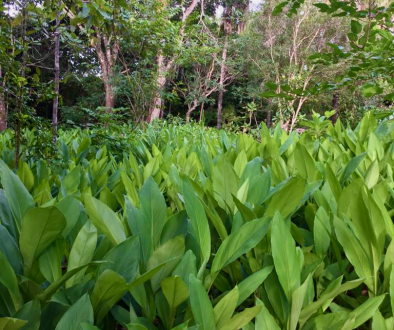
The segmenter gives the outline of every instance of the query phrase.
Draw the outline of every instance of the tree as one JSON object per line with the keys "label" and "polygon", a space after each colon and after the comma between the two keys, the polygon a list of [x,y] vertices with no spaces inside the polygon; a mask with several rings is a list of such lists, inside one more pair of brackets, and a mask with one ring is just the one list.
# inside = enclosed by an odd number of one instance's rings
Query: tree
{"label": "tree", "polygon": [[332,42],[342,42],[346,39],[342,28],[344,20],[340,18],[334,18],[322,16],[310,0],[306,0],[298,12],[289,17],[284,13],[273,16],[272,11],[277,1],[265,1],[263,8],[252,21],[248,32],[251,36],[252,48],[259,51],[250,52],[247,56],[251,59],[251,70],[259,72],[262,86],[267,83],[270,90],[260,93],[264,97],[278,97],[274,103],[278,111],[278,120],[282,122],[282,127],[287,130],[292,131],[304,105],[315,95],[313,89],[323,83],[327,76],[332,76],[340,69],[333,65],[329,67],[320,65],[309,60],[309,56],[328,48],[327,43]]}
{"label": "tree", "polygon": [[[219,43],[218,37],[213,31],[216,27],[214,20],[209,19],[205,20],[203,11],[201,14],[200,19],[196,25],[189,29],[185,41],[185,47],[175,64],[179,72],[174,78],[172,82],[175,89],[183,98],[187,104],[186,117],[186,122],[189,122],[191,114],[200,106],[200,120],[201,120],[204,104],[211,103],[215,100],[211,96],[219,90],[219,85],[221,62],[219,58],[221,49]],[[231,80],[229,75],[224,83],[226,84]]]}
{"label": "tree", "polygon": [[119,37],[119,32],[123,27],[128,18],[119,14],[123,12],[130,14],[127,7],[127,2],[107,1],[96,1],[88,2],[76,1],[75,5],[70,8],[65,8],[67,14],[71,19],[71,24],[78,27],[88,36],[91,45],[95,49],[101,69],[101,73],[105,94],[105,104],[106,112],[109,113],[115,106],[115,94],[113,82],[115,66],[117,61],[120,48]]}
{"label": "tree", "polygon": [[[159,118],[162,110],[163,105],[162,94],[164,90],[166,84],[168,80],[169,71],[172,69],[174,62],[178,55],[178,51],[173,54],[166,54],[161,50],[159,50],[157,56],[156,90],[153,98],[151,107],[149,113],[149,121],[151,122],[155,119]],[[188,6],[184,10],[181,17],[181,21],[180,26],[178,30],[177,37],[179,46],[182,47],[184,40],[184,34],[187,20],[192,13],[195,9],[199,1],[197,0],[191,0]],[[164,6],[168,6],[168,2],[165,2]],[[160,42],[165,43],[165,40],[160,40]]]}
{"label": "tree", "polygon": [[[350,27],[347,32],[347,41],[345,45],[340,44],[336,41],[329,43],[329,47],[311,56],[310,59],[314,65],[330,67],[334,64],[342,63],[344,70],[335,78],[316,88],[306,89],[305,94],[315,94],[324,92],[330,89],[346,87],[353,91],[361,87],[361,92],[365,99],[382,94],[387,101],[392,102],[394,98],[391,88],[384,88],[385,85],[393,86],[394,63],[391,59],[394,55],[393,31],[394,21],[394,3],[385,0],[377,1],[352,0],[348,1],[333,0],[328,3],[312,1],[312,4],[328,17],[347,17]],[[274,13],[280,13],[286,8],[288,16],[299,15],[300,9],[308,0],[297,0],[290,2],[282,2],[274,9]],[[285,94],[290,94],[296,91],[290,88]]]}
{"label": "tree", "polygon": [[60,73],[60,60],[59,62],[60,54],[60,34],[61,32],[60,28],[62,9],[62,0],[59,0],[58,5],[58,11],[56,17],[56,23],[54,35],[55,42],[54,59],[54,92],[55,94],[53,102],[52,122],[53,130],[53,142],[56,143],[56,136],[58,125],[58,113],[59,95]]}
{"label": "tree", "polygon": [[223,6],[224,6],[222,18],[222,23],[224,35],[224,39],[221,58],[221,64],[219,84],[218,100],[217,109],[217,128],[221,129],[224,89],[227,72],[227,60],[229,44],[229,38],[231,34],[234,30],[239,34],[243,31],[246,25],[247,16],[249,9],[249,1],[241,0],[239,1],[228,1],[224,2]]}

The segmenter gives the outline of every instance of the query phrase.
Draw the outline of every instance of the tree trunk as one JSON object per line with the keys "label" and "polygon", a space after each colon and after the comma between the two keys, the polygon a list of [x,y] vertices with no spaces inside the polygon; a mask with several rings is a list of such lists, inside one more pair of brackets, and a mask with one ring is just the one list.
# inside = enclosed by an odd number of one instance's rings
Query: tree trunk
{"label": "tree trunk", "polygon": [[[15,137],[16,135],[15,152],[15,167],[18,168],[19,164],[20,155],[21,133],[21,124],[22,112],[24,105],[23,106],[24,88],[23,82],[20,86],[18,98],[18,106],[17,110],[18,112],[16,122]],[[22,64],[20,73],[20,77],[25,78],[26,74],[27,59],[25,46],[26,46],[27,17],[27,1],[25,0],[22,3],[22,17],[23,21],[22,26],[22,44],[23,48],[22,57]]]}
{"label": "tree trunk", "polygon": [[[53,135],[52,139],[54,144],[56,143],[56,139],[58,124],[58,114],[59,94],[60,72],[60,29],[59,30],[61,10],[59,10],[57,14],[56,23],[55,37],[54,70],[55,75],[54,80],[54,87],[55,97],[53,101],[52,121]],[[61,7],[61,1],[58,6]]]}
{"label": "tree trunk", "polygon": [[199,122],[200,124],[203,118],[204,104],[204,102],[201,103],[200,112],[199,118]]}
{"label": "tree trunk", "polygon": [[334,111],[335,109],[335,114],[331,117],[332,123],[335,124],[339,116],[339,92],[337,91],[335,91],[333,95],[332,103],[332,107]]}
{"label": "tree trunk", "polygon": [[167,69],[172,65],[172,60],[170,64],[165,65],[165,60],[164,55],[160,52],[157,57],[158,75],[157,73],[156,87],[157,89],[153,98],[152,104],[149,113],[149,122],[151,122],[155,119],[158,119],[162,110],[163,102],[161,95],[162,91],[163,91],[167,81],[166,74]]}
{"label": "tree trunk", "polygon": [[188,109],[186,113],[186,123],[189,123],[190,121],[190,116],[192,112],[196,109],[198,105],[198,101],[196,100],[194,100],[193,103],[188,105]]}
{"label": "tree trunk", "polygon": [[219,87],[218,103],[217,112],[217,129],[221,129],[222,114],[223,102],[224,88],[224,84],[226,73],[226,64],[228,45],[228,34],[226,34],[223,48],[222,57],[221,68],[220,72]]}
{"label": "tree trunk", "polygon": [[115,106],[115,97],[113,87],[111,82],[110,81],[111,78],[108,77],[107,79],[103,80],[105,92],[105,104],[106,112],[109,113],[110,113]]}
{"label": "tree trunk", "polygon": [[119,49],[119,45],[117,41],[116,41],[111,45],[110,39],[104,34],[102,36],[98,29],[96,29],[97,42],[95,46],[96,51],[100,65],[102,74],[102,78],[104,87],[105,95],[105,104],[106,112],[110,113],[115,106],[115,98],[113,82],[114,68],[118,55]]}
{"label": "tree trunk", "polygon": [[2,80],[2,85],[0,88],[0,131],[3,131],[7,129],[7,107],[6,107],[4,91],[5,85],[5,78],[3,81],[2,70],[1,65],[0,67],[0,80]]}

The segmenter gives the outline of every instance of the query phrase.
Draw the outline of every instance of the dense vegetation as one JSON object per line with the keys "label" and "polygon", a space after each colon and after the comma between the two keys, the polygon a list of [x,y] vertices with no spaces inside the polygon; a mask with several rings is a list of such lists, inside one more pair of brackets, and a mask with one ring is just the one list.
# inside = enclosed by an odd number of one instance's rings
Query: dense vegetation
{"label": "dense vegetation", "polygon": [[124,134],[128,148],[113,144],[111,139],[95,141],[95,130],[60,130],[58,159],[49,163],[29,157],[31,150],[25,148],[16,174],[5,164],[14,165],[11,134],[2,136],[0,170],[1,179],[0,202],[1,221],[0,230],[0,329],[115,329],[117,324],[129,329],[256,329],[260,330],[285,329],[392,329],[394,324],[393,222],[394,196],[393,168],[394,160],[394,124],[392,120],[378,119],[369,111],[355,130],[316,115],[306,123],[311,128],[300,135],[295,131],[289,134],[278,126],[271,134],[265,125],[253,136],[232,134],[195,125],[149,124],[144,131],[123,127],[123,133],[114,133],[115,140],[121,141]]}
{"label": "dense vegetation", "polygon": [[0,0],[0,330],[311,330],[394,330],[394,115],[394,2],[387,0],[253,0]]}

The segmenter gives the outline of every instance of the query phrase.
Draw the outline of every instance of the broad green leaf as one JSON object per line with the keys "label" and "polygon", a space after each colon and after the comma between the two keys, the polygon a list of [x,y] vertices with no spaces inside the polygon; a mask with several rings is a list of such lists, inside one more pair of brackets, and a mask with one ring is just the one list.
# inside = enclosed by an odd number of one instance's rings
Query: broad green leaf
{"label": "broad green leaf", "polygon": [[354,319],[350,318],[349,313],[347,312],[336,312],[320,315],[309,321],[302,329],[309,330],[349,330],[353,329]]}
{"label": "broad green leaf", "polygon": [[124,278],[119,275],[113,271],[109,269],[107,269],[99,276],[97,280],[91,295],[91,299],[93,308],[96,319],[99,323],[104,318],[113,306],[126,292],[128,290],[128,286],[125,281]]}
{"label": "broad green leaf", "polygon": [[[146,230],[149,234],[149,238],[154,242],[153,247],[157,246],[160,240],[161,234],[164,226],[167,220],[166,204],[164,198],[157,185],[155,181],[150,177],[145,183],[142,188],[140,192],[140,209],[142,214],[144,218],[144,226],[147,226]],[[148,238],[142,237],[140,239],[146,239]]]}
{"label": "broad green leaf", "polygon": [[304,283],[295,290],[292,295],[291,309],[290,316],[290,330],[296,330],[300,313],[302,309],[307,292],[309,283],[312,283],[312,274],[309,274],[307,278]]}
{"label": "broad green leaf", "polygon": [[18,319],[9,317],[3,317],[1,318],[0,319],[0,330],[15,330],[22,329],[27,322],[23,320]]}
{"label": "broad green leaf", "polygon": [[66,244],[64,238],[58,238],[55,242],[50,245],[40,256],[38,259],[38,266],[41,272],[48,281],[52,283],[58,279],[62,276],[62,261]]}
{"label": "broad green leaf", "polygon": [[72,305],[62,317],[59,322],[55,330],[85,330],[82,326],[82,322],[93,323],[94,320],[93,308],[88,294],[86,293]]}
{"label": "broad green leaf", "polygon": [[351,159],[346,165],[342,171],[340,178],[340,183],[343,184],[344,184],[345,181],[349,179],[349,178],[352,174],[359,166],[363,161],[365,158],[367,154],[366,152],[363,153]]}
{"label": "broad green leaf", "polygon": [[194,275],[190,275],[190,280],[189,278],[190,286],[190,305],[196,324],[199,325],[198,330],[215,330],[216,328],[215,324],[214,311],[211,303],[203,285]]}
{"label": "broad green leaf", "polygon": [[97,270],[97,276],[101,275],[106,269],[110,269],[114,271],[123,277],[127,283],[130,283],[137,277],[139,268],[140,256],[140,249],[139,240],[138,236],[131,236],[123,242],[116,246],[111,250],[104,256],[103,261],[108,261],[105,263],[100,265]]}
{"label": "broad green leaf", "polygon": [[34,263],[37,262],[37,259],[45,249],[51,245],[59,236],[62,232],[66,225],[66,221],[62,213],[55,207],[49,207],[45,208],[35,208],[31,210],[24,216],[22,224],[19,244],[22,256],[23,256],[23,263],[25,275],[29,275]]}
{"label": "broad green leaf", "polygon": [[27,213],[29,211],[34,208],[35,204],[32,197],[17,175],[12,172],[4,162],[0,159],[0,172],[2,185],[8,202],[15,220],[19,232],[21,229],[22,220]]}
{"label": "broad green leaf", "polygon": [[380,295],[382,296],[379,296],[367,299],[364,303],[359,306],[350,313],[350,317],[355,319],[354,320],[353,328],[357,328],[359,327],[367,321],[374,316],[375,312],[376,312],[383,301],[385,297],[385,295]]}
{"label": "broad green leaf", "polygon": [[8,291],[10,295],[14,305],[14,309],[17,310],[22,306],[22,297],[19,291],[17,278],[10,264],[4,255],[0,250],[0,263],[1,267],[0,278],[0,282]]}
{"label": "broad green leaf", "polygon": [[258,288],[272,271],[273,270],[273,266],[268,266],[252,274],[238,284],[238,289],[239,295],[237,303],[237,307],[241,304],[254,292],[258,289]]}
{"label": "broad green leaf", "polygon": [[386,324],[385,320],[379,310],[377,310],[374,315],[372,321],[372,330],[388,330],[386,326]]}
{"label": "broad green leaf", "polygon": [[6,228],[0,224],[0,250],[6,258],[12,267],[15,273],[19,275],[23,274],[22,258],[21,254],[17,245],[17,243]]}
{"label": "broad green leaf", "polygon": [[334,225],[337,237],[339,242],[342,246],[345,252],[348,259],[354,267],[356,272],[358,276],[366,278],[366,285],[372,290],[374,290],[374,283],[373,279],[375,275],[372,263],[365,251],[364,247],[360,243],[356,236],[354,234],[343,221],[335,217],[334,221]]}
{"label": "broad green leaf", "polygon": [[238,288],[236,285],[232,290],[225,295],[216,305],[214,308],[214,312],[215,324],[217,329],[221,329],[231,318],[237,306],[237,302],[239,297]]}
{"label": "broad green leaf", "polygon": [[65,239],[68,236],[76,224],[80,215],[82,208],[83,208],[81,202],[72,196],[67,196],[58,203],[57,202],[56,206],[66,219],[67,223],[66,228],[63,230],[62,235]]}
{"label": "broad green leaf", "polygon": [[236,196],[238,189],[238,179],[233,167],[226,158],[222,156],[216,164],[214,168],[212,177],[213,181],[213,186],[215,199],[217,200],[222,209],[226,209],[233,210],[235,206],[233,200],[232,195]]}
{"label": "broad green leaf", "polygon": [[66,273],[59,279],[53,283],[48,286],[44,291],[38,295],[38,297],[41,301],[43,303],[47,302],[63,284],[69,279],[81,270],[89,266],[94,266],[100,264],[97,262],[91,262],[91,263],[81,266]]}
{"label": "broad green leaf", "polygon": [[368,189],[372,189],[377,183],[379,179],[379,164],[377,160],[375,160],[369,167],[365,176],[365,184],[367,185]]}
{"label": "broad green leaf", "polygon": [[5,227],[8,231],[10,236],[16,241],[18,239],[19,231],[17,234],[16,226],[13,215],[12,214],[11,209],[7,200],[6,197],[4,190],[0,189],[0,216],[1,222],[0,220],[1,225]]}
{"label": "broad green leaf", "polygon": [[124,227],[121,221],[118,217],[110,208],[100,201],[91,196],[85,195],[85,206],[88,214],[95,227],[107,237],[111,241],[114,246],[118,245],[126,239],[126,235]]}
{"label": "broad green leaf", "polygon": [[207,263],[210,257],[211,251],[211,239],[209,226],[207,218],[205,213],[204,208],[201,203],[190,184],[187,180],[183,180],[183,188],[182,192],[184,199],[187,213],[190,218],[194,233],[195,236],[200,248],[203,258],[203,263]]}
{"label": "broad green leaf", "polygon": [[318,178],[318,171],[314,160],[307,150],[302,144],[298,143],[296,149],[295,147],[294,154],[296,167],[298,171],[302,177],[309,180],[309,182],[313,182],[317,180]]}
{"label": "broad green leaf", "polygon": [[245,150],[241,150],[241,151],[238,155],[234,163],[234,169],[239,178],[241,178],[247,164],[248,163],[247,156],[245,152]]}
{"label": "broad green leaf", "polygon": [[291,298],[294,291],[300,285],[300,281],[302,268],[302,263],[300,263],[300,254],[302,257],[302,252],[296,248],[296,244],[290,232],[290,228],[286,224],[285,220],[277,212],[273,220],[271,239],[272,254],[276,271],[278,275],[279,280],[288,300],[291,301]]}
{"label": "broad green leaf", "polygon": [[184,253],[185,249],[185,244],[183,236],[179,236],[175,238],[170,240],[169,240],[155,250],[149,260],[147,266],[148,271],[154,269],[160,265],[165,263],[164,267],[161,268],[151,279],[152,288],[155,293],[159,288],[160,290],[160,285],[163,280],[170,275],[172,271]]}
{"label": "broad green leaf", "polygon": [[301,312],[299,320],[301,328],[310,317],[315,313],[324,305],[326,301],[328,301],[342,293],[355,288],[359,286],[365,279],[357,279],[359,280],[349,281],[343,284],[330,292],[326,294],[321,296],[318,300],[305,307]]}
{"label": "broad green leaf", "polygon": [[13,316],[14,317],[29,322],[21,329],[26,330],[39,330],[40,325],[41,321],[41,305],[39,299],[35,299],[30,301],[21,307]]}
{"label": "broad green leaf", "polygon": [[283,188],[276,192],[269,203],[266,211],[265,216],[269,217],[273,217],[277,211],[284,217],[282,218],[286,218],[299,207],[304,195],[305,180],[301,178],[293,178],[284,185]]}
{"label": "broad green leaf", "polygon": [[172,275],[176,275],[180,276],[184,283],[185,282],[189,287],[189,278],[190,274],[197,276],[196,256],[194,254],[192,250],[187,250],[182,257],[180,261],[174,269],[172,273]]}
{"label": "broad green leaf", "polygon": [[17,173],[18,176],[28,191],[31,191],[34,185],[34,176],[32,172],[27,163],[23,162],[22,162],[19,167]]}
{"label": "broad green leaf", "polygon": [[[95,226],[88,220],[82,228],[78,234],[76,239],[71,249],[70,254],[68,261],[68,271],[72,270],[90,262],[92,260],[94,252],[96,248],[97,240],[97,230]],[[74,276],[69,279],[66,283],[66,288],[70,288],[75,284],[81,281],[84,275],[84,271],[80,271]]]}
{"label": "broad green leaf", "polygon": [[183,302],[189,297],[189,290],[186,284],[182,280],[179,276],[172,276],[162,280],[161,285],[162,291],[169,305],[171,310],[174,310]]}
{"label": "broad green leaf", "polygon": [[255,306],[251,308],[247,308],[241,312],[236,314],[233,318],[232,318],[222,327],[218,329],[227,330],[236,330],[240,329],[247,324],[259,314],[263,307],[259,306]]}
{"label": "broad green leaf", "polygon": [[280,330],[280,328],[276,322],[274,317],[270,314],[268,310],[262,301],[257,298],[256,299],[256,304],[257,306],[261,306],[261,310],[257,316],[256,317],[255,330]]}
{"label": "broad green leaf", "polygon": [[253,220],[246,223],[238,230],[230,235],[223,241],[212,263],[211,274],[217,272],[247,252],[259,243],[263,239],[267,232],[271,222],[269,218],[264,218]]}
{"label": "broad green leaf", "polygon": [[313,229],[314,241],[315,245],[316,253],[321,259],[326,255],[330,245],[331,241],[331,226],[330,219],[325,209],[321,206],[316,213],[315,218]]}

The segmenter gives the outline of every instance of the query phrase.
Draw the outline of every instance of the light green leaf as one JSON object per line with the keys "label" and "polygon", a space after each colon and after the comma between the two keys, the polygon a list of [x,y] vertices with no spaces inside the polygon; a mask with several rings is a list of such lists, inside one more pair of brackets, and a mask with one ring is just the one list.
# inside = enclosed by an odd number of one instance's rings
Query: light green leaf
{"label": "light green leaf", "polygon": [[144,222],[145,226],[147,226],[146,230],[150,233],[149,239],[151,239],[153,243],[153,247],[157,246],[160,240],[161,234],[164,226],[167,220],[166,204],[163,196],[159,189],[159,188],[155,181],[150,177],[145,183],[142,188],[140,192],[140,209],[142,214],[144,218]]}
{"label": "light green leaf", "polygon": [[307,292],[309,284],[312,282],[312,274],[309,274],[307,278],[304,283],[293,292],[292,297],[291,309],[290,318],[290,330],[296,330],[300,313],[302,309]]}
{"label": "light green leaf", "polygon": [[160,285],[163,280],[170,275],[172,271],[182,256],[185,250],[185,244],[183,236],[179,236],[167,241],[153,252],[148,262],[147,266],[147,270],[149,271],[165,263],[164,267],[161,268],[151,279],[152,288],[155,293],[159,288],[160,290]]}
{"label": "light green leaf", "polygon": [[183,180],[183,188],[182,192],[185,202],[186,210],[190,218],[194,233],[197,241],[200,247],[203,259],[202,264],[207,263],[210,257],[211,251],[211,238],[209,226],[207,218],[205,213],[204,208],[201,203],[190,184],[187,180]]}
{"label": "light green leaf", "polygon": [[280,330],[280,328],[276,322],[274,318],[269,312],[262,301],[257,298],[256,299],[256,304],[257,306],[261,306],[261,310],[257,316],[256,317],[255,330]]}
{"label": "light green leaf", "polygon": [[301,328],[310,317],[315,313],[328,301],[334,298],[340,294],[349,290],[351,290],[357,287],[364,282],[364,279],[357,279],[359,280],[349,281],[338,287],[326,294],[321,296],[318,300],[305,307],[301,312],[299,320]]}
{"label": "light green leaf", "polygon": [[28,191],[31,191],[34,185],[34,176],[32,172],[27,163],[23,162],[22,162],[19,167],[17,173],[18,176]]}
{"label": "light green leaf", "polygon": [[238,285],[239,299],[238,297],[237,307],[241,304],[254,292],[258,289],[258,288],[272,271],[273,270],[273,266],[267,266],[249,276],[241,282]]}
{"label": "light green leaf", "polygon": [[[97,242],[97,230],[95,226],[88,220],[82,228],[78,234],[74,243],[71,250],[68,262],[68,271],[72,270],[90,262],[93,257]],[[66,283],[66,288],[70,288],[75,284],[80,282],[84,275],[84,271],[80,271],[74,276],[69,279]]]}
{"label": "light green leaf", "polygon": [[190,275],[190,280],[189,278],[190,286],[190,302],[191,308],[196,324],[199,325],[199,330],[216,330],[214,312],[212,305],[201,281],[197,279],[194,275]]}
{"label": "light green leaf", "polygon": [[103,261],[107,261],[106,263],[102,264],[98,267],[97,273],[98,277],[102,273],[107,269],[111,269],[123,277],[127,283],[131,282],[137,277],[139,268],[140,256],[140,249],[139,240],[138,236],[131,236],[121,243],[115,247],[104,256]]}
{"label": "light green leaf", "polygon": [[4,162],[0,159],[0,172],[2,185],[8,202],[15,220],[19,232],[21,229],[22,220],[27,213],[27,212],[31,210],[35,205],[34,201],[32,197],[17,175],[12,172]]}
{"label": "light green leaf", "polygon": [[41,272],[48,281],[52,283],[61,277],[62,273],[62,269],[61,268],[62,264],[62,260],[64,255],[65,246],[66,246],[64,238],[59,238],[54,242],[39,256],[38,261],[38,266]]}
{"label": "light green leaf", "polygon": [[351,159],[346,165],[341,174],[340,179],[340,183],[342,184],[347,180],[348,180],[351,175],[359,166],[364,160],[367,154],[366,152],[363,153]]}
{"label": "light green leaf", "polygon": [[279,213],[276,213],[273,220],[271,242],[272,250],[272,254],[276,271],[278,275],[279,280],[287,298],[290,302],[293,293],[296,288],[299,287],[302,268],[302,265],[299,260],[299,254],[297,251],[295,242],[285,221],[280,215]]}
{"label": "light green leaf", "polygon": [[94,288],[92,292],[91,297],[92,304],[97,322],[101,322],[113,306],[126,292],[129,288],[123,277],[122,277],[113,271],[109,269],[107,269],[99,276],[97,280]]}
{"label": "light green leaf", "polygon": [[189,297],[189,290],[186,284],[182,280],[179,276],[172,276],[162,280],[161,285],[162,291],[169,305],[171,310],[174,310],[183,302]]}
{"label": "light green leaf", "polygon": [[4,318],[0,318],[0,330],[15,330],[22,329],[25,324],[27,324],[27,322],[19,319],[8,317],[2,317]]}
{"label": "light green leaf", "polygon": [[222,327],[217,329],[224,330],[236,330],[240,329],[247,324],[254,318],[259,314],[263,307],[259,306],[255,306],[251,308],[247,308],[243,311],[239,313],[238,313]]}
{"label": "light green leaf", "polygon": [[372,189],[377,183],[379,179],[379,164],[377,160],[375,160],[369,167],[365,176],[365,184],[367,185],[368,189]]}
{"label": "light green leaf", "polygon": [[7,259],[0,250],[0,263],[1,267],[0,278],[0,282],[8,291],[10,295],[14,305],[14,309],[17,310],[22,306],[22,297],[19,291],[18,285],[18,281],[13,269]]}
{"label": "light green leaf", "polygon": [[72,305],[62,317],[57,325],[55,330],[85,330],[82,326],[83,321],[92,324],[94,320],[93,308],[88,294],[86,293]]}
{"label": "light green leaf", "polygon": [[231,318],[237,306],[237,302],[239,297],[238,287],[236,286],[232,290],[225,295],[214,308],[214,312],[215,324],[218,330],[219,329],[224,326]]}
{"label": "light green leaf", "polygon": [[267,232],[271,222],[270,218],[262,218],[247,222],[238,230],[227,237],[221,245],[212,263],[211,272],[213,274],[217,272],[247,252],[259,243],[263,239]]}
{"label": "light green leaf", "polygon": [[283,188],[276,192],[269,203],[265,215],[267,217],[273,217],[277,211],[282,215],[283,218],[286,218],[299,207],[304,195],[305,180],[301,178],[293,178],[286,183]]}
{"label": "light green leaf", "polygon": [[125,230],[121,221],[118,217],[110,208],[100,201],[91,196],[85,195],[85,206],[88,214],[95,227],[105,235],[115,246],[123,242],[126,238]]}
{"label": "light green leaf", "polygon": [[33,263],[37,262],[37,259],[45,249],[57,239],[62,232],[66,225],[66,221],[62,213],[55,207],[49,207],[45,208],[35,208],[31,210],[24,216],[21,229],[20,241],[19,242],[21,251],[23,258],[23,263],[25,275],[29,276]]}

